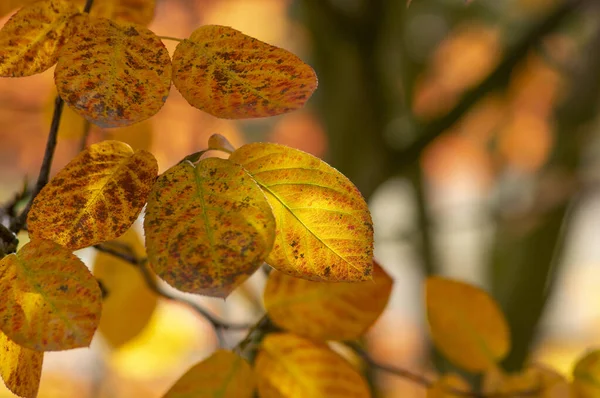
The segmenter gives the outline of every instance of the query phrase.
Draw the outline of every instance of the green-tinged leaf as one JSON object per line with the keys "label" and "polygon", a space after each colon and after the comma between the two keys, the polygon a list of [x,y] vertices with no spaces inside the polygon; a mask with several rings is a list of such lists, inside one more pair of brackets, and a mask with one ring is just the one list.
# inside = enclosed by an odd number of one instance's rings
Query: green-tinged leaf
{"label": "green-tinged leaf", "polygon": [[464,398],[466,393],[472,392],[469,383],[467,382],[458,375],[452,374],[445,374],[433,383],[433,385],[427,389],[427,398]]}
{"label": "green-tinged leaf", "polygon": [[36,197],[29,213],[27,222],[32,238],[42,238],[52,240],[74,250],[117,238],[131,226],[138,216],[145,203],[156,177],[158,168],[156,160],[151,153],[144,151],[133,151],[127,144],[117,141],[104,141],[97,144],[92,145],[78,155],[48,183]]}
{"label": "green-tinged leaf", "polygon": [[249,364],[242,358],[229,351],[219,350],[203,361],[197,364],[187,371],[171,388],[162,398],[252,398],[254,390],[254,381],[253,372]]}
{"label": "green-tinged leaf", "polygon": [[291,334],[268,334],[263,341],[255,363],[255,370],[260,398],[369,398],[370,394],[366,382],[353,366],[323,343],[319,343]]}
{"label": "green-tinged leaf", "polygon": [[254,181],[239,165],[224,159],[207,158],[195,165],[187,161],[182,162],[168,170],[159,177],[150,195],[145,214],[144,228],[150,265],[159,276],[171,285],[182,291],[220,297],[225,297],[237,286],[250,276],[263,262],[272,247],[275,233],[275,221],[270,207],[264,195]]}
{"label": "green-tinged leaf", "polygon": [[53,242],[39,239],[31,241],[15,254],[10,254],[0,261],[0,330],[16,343],[24,347],[38,351],[56,351],[89,346],[100,319],[102,302],[101,292],[98,283],[83,263],[67,249]]}
{"label": "green-tinged leaf", "polygon": [[231,119],[265,117],[284,113],[301,108],[317,87],[317,78],[314,70],[292,53],[260,41],[229,27],[213,25],[206,25],[194,31],[190,37],[178,45],[173,56],[173,82],[184,98],[193,106],[218,117]]}
{"label": "green-tinged leaf", "polygon": [[45,71],[57,62],[58,53],[64,46],[72,32],[70,20],[80,11],[68,0],[43,0],[26,6],[13,15],[0,31],[0,76],[9,77],[29,76]]}
{"label": "green-tinged leaf", "polygon": [[158,112],[168,96],[171,83],[171,61],[167,50],[162,42],[154,33],[140,25],[127,23],[119,24],[104,18],[93,18],[83,15],[77,18],[77,28],[75,34],[61,52],[55,72],[55,80],[60,96],[78,113],[89,121],[102,127],[116,127],[130,125],[149,118]]}
{"label": "green-tinged leaf", "polygon": [[0,374],[7,388],[17,395],[24,398],[33,398],[37,397],[40,382],[44,353],[28,349],[17,344],[10,340],[4,333],[0,332]]}
{"label": "green-tinged leaf", "polygon": [[351,340],[359,338],[375,321],[386,307],[392,288],[392,280],[378,264],[374,262],[373,280],[356,283],[328,283],[309,281],[274,271],[269,276],[264,293],[265,308],[273,322],[283,329],[317,340]]}
{"label": "green-tinged leaf", "polygon": [[573,390],[577,398],[594,398],[600,396],[600,350],[592,350],[580,358],[575,365],[573,372]]}
{"label": "green-tinged leaf", "polygon": [[271,266],[290,275],[318,281],[359,281],[371,279],[373,259],[373,228],[368,206],[358,190],[344,175],[321,160],[307,153],[281,145],[264,143],[255,143],[242,146],[231,155],[230,160],[240,164],[253,176],[265,193],[277,220],[277,232],[274,246],[266,261]]}
{"label": "green-tinged leaf", "polygon": [[105,0],[101,1],[95,1],[91,10],[90,15],[94,17],[101,17],[113,20],[117,22],[130,22],[145,26],[149,25],[154,17],[156,2],[155,0]]}
{"label": "green-tinged leaf", "polygon": [[[112,347],[119,347],[135,337],[145,328],[152,316],[157,304],[157,295],[151,290],[138,267],[119,259],[112,255],[100,252],[96,256],[93,269],[94,276],[102,283],[108,294],[103,303],[103,310],[98,330]],[[134,229],[130,228],[127,232],[118,239],[104,244],[114,249],[141,258],[145,257],[145,249],[140,238]]]}
{"label": "green-tinged leaf", "polygon": [[435,276],[428,278],[426,282],[426,300],[427,316],[432,339],[440,351],[450,360],[457,365],[472,372],[481,372],[495,367],[497,362],[503,359],[510,349],[510,337],[507,323],[496,302],[483,290],[465,283]]}

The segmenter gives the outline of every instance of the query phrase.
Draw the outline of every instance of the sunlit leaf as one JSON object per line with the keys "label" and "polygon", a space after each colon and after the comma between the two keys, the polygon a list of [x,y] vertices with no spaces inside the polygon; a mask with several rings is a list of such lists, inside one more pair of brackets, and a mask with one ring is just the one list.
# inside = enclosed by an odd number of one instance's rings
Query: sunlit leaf
{"label": "sunlit leaf", "polygon": [[317,87],[317,79],[314,70],[292,53],[260,41],[229,27],[214,25],[205,25],[193,32],[190,38],[183,41],[178,45],[173,56],[173,82],[184,98],[192,105],[217,117],[234,119],[264,117],[285,113],[302,107]]}
{"label": "sunlit leaf", "polygon": [[[106,253],[98,252],[94,264],[93,273],[98,280],[102,282],[108,294],[103,303],[102,315],[98,329],[111,346],[117,347],[122,345],[138,335],[148,323],[156,307],[157,301],[157,295],[151,290],[139,269],[135,266]],[[125,234],[115,241],[104,243],[109,247],[141,258],[145,257],[145,250],[140,238],[134,229],[130,228]]]}
{"label": "sunlit leaf", "polygon": [[168,52],[161,40],[153,32],[139,25],[126,23],[118,24],[105,18],[93,18],[79,15],[75,34],[61,52],[55,72],[55,80],[60,96],[78,113],[91,122],[102,127],[116,127],[130,125],[149,118],[158,112],[168,96],[171,83],[171,64]]}
{"label": "sunlit leaf", "polygon": [[227,153],[231,153],[235,151],[235,149],[231,143],[227,139],[227,138],[220,134],[214,134],[209,137],[208,146],[210,149],[222,151]]}
{"label": "sunlit leaf", "polygon": [[378,264],[374,263],[373,280],[356,283],[324,283],[305,280],[276,271],[270,273],[264,292],[265,307],[272,321],[280,327],[298,334],[317,340],[353,340],[361,336],[375,321],[385,308],[391,292],[392,280]]}
{"label": "sunlit leaf", "polygon": [[257,376],[259,394],[261,398],[369,398],[370,394],[366,382],[353,366],[323,343],[319,343],[291,334],[268,334],[263,341],[255,363],[255,372]]}
{"label": "sunlit leaf", "polygon": [[0,332],[0,374],[6,386],[15,394],[21,397],[28,398],[36,398],[40,382],[42,367],[44,353],[28,349],[17,344],[10,340],[4,333]]}
{"label": "sunlit leaf", "polygon": [[40,351],[54,351],[89,346],[100,319],[102,300],[99,285],[87,268],[71,251],[53,242],[46,240],[33,240],[15,254],[10,254],[0,261],[0,330],[16,343],[30,349]]}
{"label": "sunlit leaf", "polygon": [[240,357],[229,351],[219,350],[203,361],[197,364],[187,371],[171,388],[162,398],[252,398],[254,390],[254,381],[252,369],[248,363]]}
{"label": "sunlit leaf", "polygon": [[17,12],[4,26],[0,31],[0,76],[13,77],[28,76],[43,72],[57,62],[58,52],[65,44],[71,33],[69,20],[79,11],[69,0],[44,0],[26,6]]}
{"label": "sunlit leaf", "polygon": [[29,233],[34,238],[50,239],[72,249],[78,249],[119,237],[133,224],[145,203],[156,177],[158,168],[156,161],[151,153],[144,151],[134,152],[127,144],[116,141],[104,141],[89,147],[78,155],[48,183],[36,197],[28,216]]}
{"label": "sunlit leaf", "polygon": [[466,393],[471,391],[470,385],[465,380],[459,376],[454,374],[446,374],[438,379],[431,387],[427,389],[427,398],[464,398]]}
{"label": "sunlit leaf", "polygon": [[426,282],[426,299],[427,317],[432,338],[435,344],[446,357],[457,365],[473,372],[479,372],[491,368],[508,353],[510,346],[510,339],[509,330],[505,319],[496,302],[484,291],[468,284],[439,277],[429,277]]}
{"label": "sunlit leaf", "polygon": [[264,195],[254,181],[239,165],[224,159],[210,158],[201,161],[195,166],[190,162],[184,161],[168,170],[159,177],[149,197],[144,224],[148,254],[151,267],[163,279],[171,285],[182,291],[221,297],[225,297],[260,266],[271,249],[275,232],[275,221],[270,207]]}
{"label": "sunlit leaf", "polygon": [[321,160],[304,152],[281,145],[264,143],[255,143],[242,146],[231,155],[230,160],[241,164],[253,177],[264,191],[276,217],[277,231],[274,247],[266,261],[271,266],[290,275],[320,281],[359,281],[371,279],[373,256],[373,230],[371,218],[367,205],[357,188],[342,174]]}
{"label": "sunlit leaf", "polygon": [[129,22],[147,26],[152,20],[154,16],[156,1],[154,0],[105,0],[101,1],[95,1],[91,10],[90,15],[96,17],[101,17],[113,20],[119,22]]}
{"label": "sunlit leaf", "polygon": [[570,388],[569,384],[564,377],[553,370],[542,366],[537,365],[534,367],[530,367],[521,372],[508,374],[493,368],[486,372],[483,379],[482,391],[484,395],[495,396],[522,397],[529,396],[537,398],[570,398]]}
{"label": "sunlit leaf", "polygon": [[573,371],[573,388],[578,398],[592,398],[600,396],[600,350],[592,350],[579,359],[576,364]]}

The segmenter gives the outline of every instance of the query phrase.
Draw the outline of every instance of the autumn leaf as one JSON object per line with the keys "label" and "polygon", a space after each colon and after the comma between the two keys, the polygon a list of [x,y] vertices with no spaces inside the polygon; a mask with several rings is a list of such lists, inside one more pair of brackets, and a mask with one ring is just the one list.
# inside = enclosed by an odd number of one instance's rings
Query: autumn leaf
{"label": "autumn leaf", "polygon": [[130,22],[145,26],[149,25],[154,17],[156,2],[155,0],[106,0],[94,2],[90,15],[94,17],[101,17],[113,20],[117,22]]}
{"label": "autumn leaf", "polygon": [[314,70],[293,54],[287,51],[260,41],[229,27],[214,25],[205,25],[194,31],[190,38],[179,43],[173,55],[173,82],[184,98],[193,106],[220,118],[232,119],[266,117],[285,113],[301,108],[317,87],[317,78]]}
{"label": "autumn leaf", "polygon": [[592,350],[580,358],[575,365],[573,372],[573,390],[577,398],[594,398],[600,396],[600,350]]}
{"label": "autumn leaf", "polygon": [[58,54],[71,34],[71,28],[70,19],[80,11],[69,0],[43,0],[26,6],[13,15],[0,31],[0,76],[7,77],[19,77],[33,75],[45,71],[57,62]]}
{"label": "autumn leaf", "polygon": [[40,382],[44,353],[28,349],[17,344],[10,340],[4,333],[0,332],[0,370],[0,374],[7,388],[12,391],[15,395],[26,398],[33,398],[37,397]]}
{"label": "autumn leaf", "polygon": [[[98,330],[112,347],[119,347],[134,338],[145,328],[153,314],[157,304],[157,296],[148,286],[146,281],[138,268],[110,254],[99,252],[94,260],[93,274],[103,285],[108,293],[103,303],[103,310]],[[134,229],[130,228],[126,233],[116,240],[103,244],[115,249],[141,258],[145,257],[145,249],[140,238]]]}
{"label": "autumn leaf", "polygon": [[16,11],[18,9],[30,4],[31,4],[36,2],[40,0],[2,0],[0,3],[0,18],[8,14],[12,11]]}
{"label": "autumn leaf", "polygon": [[55,351],[88,346],[100,320],[102,301],[100,289],[97,282],[84,264],[69,250],[50,240],[33,240],[16,253],[11,254],[0,260],[0,308],[0,330],[16,343],[31,350],[42,351]]}
{"label": "autumn leaf", "polygon": [[36,197],[29,213],[27,223],[31,237],[49,239],[74,250],[117,238],[131,226],[138,216],[145,203],[156,177],[158,168],[155,158],[149,152],[141,151],[134,152],[127,144],[117,141],[105,141],[92,145],[78,155],[47,184]]}
{"label": "autumn leaf", "polygon": [[462,378],[458,375],[454,374],[446,374],[435,381],[432,386],[427,389],[427,394],[426,398],[464,398],[466,393],[471,391],[470,385]]}
{"label": "autumn leaf", "polygon": [[363,281],[371,278],[373,258],[373,227],[367,204],[356,187],[342,174],[321,160],[307,153],[281,145],[264,143],[255,143],[242,146],[231,155],[230,160],[240,164],[253,176],[265,193],[277,220],[277,232],[274,246],[266,261],[271,266],[290,275],[317,281]]}
{"label": "autumn leaf", "polygon": [[531,396],[537,398],[557,398],[570,397],[570,388],[569,384],[564,377],[552,369],[538,365],[527,368],[521,372],[515,373],[505,373],[497,369],[491,368],[484,376],[482,386],[482,391],[484,395],[495,396]]}
{"label": "autumn leaf", "polygon": [[436,276],[426,279],[426,300],[427,316],[432,339],[440,351],[450,360],[457,365],[472,372],[480,372],[495,366],[495,363],[503,359],[510,349],[510,338],[508,326],[504,317],[496,302],[484,291],[468,284]]}
{"label": "autumn leaf", "polygon": [[252,369],[248,363],[240,357],[229,351],[223,350],[218,350],[208,358],[189,369],[171,388],[162,398],[213,398],[217,397],[222,398],[252,398],[254,390],[254,381]]}
{"label": "autumn leaf", "polygon": [[351,340],[359,338],[375,321],[386,307],[392,288],[392,280],[378,264],[374,262],[373,280],[359,283],[324,283],[305,280],[274,271],[269,276],[264,293],[265,308],[273,322],[279,327],[316,340]]}
{"label": "autumn leaf", "polygon": [[168,170],[159,177],[149,197],[144,224],[149,261],[152,268],[159,276],[171,285],[182,291],[219,297],[225,297],[260,266],[271,249],[275,232],[275,223],[271,208],[264,195],[254,181],[239,165],[224,159],[207,158],[195,165],[188,161],[184,161]]}
{"label": "autumn leaf", "polygon": [[370,394],[366,382],[358,372],[344,359],[324,344],[315,342],[292,334],[268,334],[263,341],[255,362],[255,372],[257,376],[258,391],[261,398],[369,398]]}
{"label": "autumn leaf", "polygon": [[91,122],[102,127],[116,127],[130,125],[151,117],[161,109],[169,93],[171,82],[171,64],[168,52],[161,40],[151,31],[139,25],[127,23],[119,24],[104,18],[92,18],[83,15],[78,17],[76,32],[61,52],[55,71],[55,81],[60,96],[79,114]]}

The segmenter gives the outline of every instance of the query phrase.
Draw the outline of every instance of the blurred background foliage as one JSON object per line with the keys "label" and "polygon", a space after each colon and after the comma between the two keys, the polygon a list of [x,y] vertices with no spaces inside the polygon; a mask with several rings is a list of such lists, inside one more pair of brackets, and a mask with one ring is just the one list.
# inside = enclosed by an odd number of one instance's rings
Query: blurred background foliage
{"label": "blurred background foliage", "polygon": [[[186,37],[201,24],[229,25],[259,39],[293,51],[316,69],[321,84],[306,110],[274,118],[236,122],[216,119],[189,106],[174,88],[164,108],[150,121],[125,129],[104,130],[92,128],[88,142],[114,138],[154,152],[163,171],[188,154],[205,147],[209,134],[222,133],[236,146],[253,141],[274,141],[319,155],[350,178],[369,201],[376,226],[376,257],[397,282],[388,310],[366,338],[375,359],[428,374],[451,369],[429,346],[423,314],[421,283],[425,275],[442,274],[470,282],[490,290],[507,315],[512,329],[513,350],[503,365],[509,370],[518,370],[528,361],[542,362],[566,373],[585,349],[600,343],[600,246],[595,242],[600,230],[600,197],[598,192],[600,61],[600,3],[594,0],[452,0],[413,0],[409,8],[403,0],[159,0],[152,28],[158,35]],[[185,308],[161,301],[146,329],[130,343],[112,351],[98,337],[90,349],[47,355],[40,397],[159,397],[191,364],[213,351],[216,341],[208,325]],[[0,80],[0,199],[8,201],[21,186],[24,174],[35,179],[43,153],[53,102],[52,73],[26,78]],[[254,321],[261,310],[260,290],[265,277],[259,273],[224,304],[215,300],[195,298],[230,319]],[[86,124],[69,110],[64,113],[54,171],[66,164],[78,151]],[[372,374],[372,380],[382,397],[424,397],[424,389],[401,379]],[[77,253],[91,264],[95,253],[85,250]],[[172,53],[177,42],[164,42]],[[241,336],[230,334],[232,344]]]}

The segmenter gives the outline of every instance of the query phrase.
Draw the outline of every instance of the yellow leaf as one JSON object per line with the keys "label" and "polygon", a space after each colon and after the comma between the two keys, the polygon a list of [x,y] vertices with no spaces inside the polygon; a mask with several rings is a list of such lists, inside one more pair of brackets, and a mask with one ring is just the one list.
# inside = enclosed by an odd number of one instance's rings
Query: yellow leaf
{"label": "yellow leaf", "polygon": [[392,280],[378,264],[374,263],[373,281],[366,281],[359,283],[327,283],[310,281],[290,276],[280,272],[273,271],[268,278],[264,293],[264,300],[266,309],[273,322],[282,328],[307,337],[318,340],[353,340],[361,336],[375,321],[386,307],[392,288]]}
{"label": "yellow leaf", "polygon": [[190,162],[185,161],[169,169],[159,177],[149,197],[144,224],[149,261],[155,272],[168,283],[182,291],[219,297],[225,297],[236,287],[256,271],[272,248],[275,232],[275,221],[270,207],[264,195],[254,181],[239,165],[224,159],[208,158],[201,161],[195,166]]}
{"label": "yellow leaf", "polygon": [[357,188],[342,174],[321,160],[307,153],[281,145],[264,143],[255,143],[242,146],[231,155],[230,160],[240,164],[253,176],[265,193],[277,220],[277,232],[274,246],[266,261],[271,266],[290,275],[312,280],[336,282],[341,281],[363,281],[371,278],[373,259],[373,230],[371,218],[367,205]]}
{"label": "yellow leaf", "polygon": [[317,87],[317,79],[314,70],[293,54],[285,50],[260,41],[229,27],[214,25],[205,25],[193,32],[190,38],[179,43],[173,55],[173,82],[184,98],[193,106],[220,118],[234,119],[263,117],[277,115],[301,108]]}
{"label": "yellow leaf", "polygon": [[21,397],[28,398],[36,398],[40,382],[42,367],[44,353],[28,349],[17,344],[10,340],[4,333],[0,332],[0,370],[0,374],[6,386],[15,394]]}
{"label": "yellow leaf", "polygon": [[95,1],[91,10],[90,15],[96,17],[101,17],[113,20],[119,22],[130,22],[145,26],[149,25],[154,17],[155,6],[156,0],[104,0],[102,1]]}
{"label": "yellow leaf", "polygon": [[464,398],[466,393],[470,392],[471,389],[468,383],[458,375],[452,374],[447,374],[435,381],[435,382],[427,391],[427,398]]}
{"label": "yellow leaf", "polygon": [[370,394],[366,382],[353,366],[324,344],[314,342],[292,334],[270,334],[265,337],[256,359],[255,366],[259,394],[261,398],[369,398]]}
{"label": "yellow leaf", "polygon": [[171,61],[167,50],[162,42],[153,32],[142,26],[129,23],[118,24],[105,18],[93,18],[83,15],[77,18],[77,28],[75,33],[61,52],[55,71],[55,80],[60,96],[79,114],[91,122],[102,127],[116,127],[130,125],[149,118],[158,112],[168,96],[171,83]]}
{"label": "yellow leaf", "polygon": [[69,250],[53,242],[46,240],[33,240],[15,254],[11,254],[0,260],[0,308],[0,330],[16,343],[30,349],[38,351],[55,351],[88,346],[99,323],[102,303],[101,292],[97,282],[84,264]]}
{"label": "yellow leaf", "polygon": [[[139,269],[135,266],[108,254],[100,252],[96,257],[94,264],[93,273],[106,289],[108,294],[103,303],[102,315],[98,329],[111,346],[118,347],[134,338],[145,328],[152,316],[157,304],[157,295],[148,287],[147,283]],[[131,249],[133,255],[139,258],[145,257],[145,249],[138,235],[132,227],[127,232],[114,242],[109,242],[105,244],[118,250]]]}
{"label": "yellow leaf", "polygon": [[497,369],[490,369],[484,376],[482,390],[484,395],[496,396],[498,395],[516,397],[525,396],[529,396],[537,398],[570,398],[570,388],[569,384],[564,377],[553,370],[542,366],[537,365],[534,367],[530,367],[519,373],[507,374]]}
{"label": "yellow leaf", "polygon": [[587,353],[577,361],[573,371],[573,388],[574,392],[578,398],[594,398],[600,396],[600,350],[594,350]]}
{"label": "yellow leaf", "polygon": [[171,388],[162,398],[170,398],[250,398],[253,396],[254,386],[253,372],[249,364],[242,358],[229,351],[219,350],[203,361],[197,364],[187,371]]}
{"label": "yellow leaf", "polygon": [[2,0],[0,3],[0,17],[4,16],[8,14],[12,11],[15,11],[20,8],[26,5],[31,4],[40,0]]}
{"label": "yellow leaf", "polygon": [[479,372],[491,368],[506,355],[510,348],[510,341],[509,330],[505,319],[496,302],[484,291],[468,284],[439,277],[429,277],[426,283],[426,300],[427,314],[431,335],[435,344],[446,357],[458,366],[473,372]]}
{"label": "yellow leaf", "polygon": [[49,239],[74,250],[117,238],[131,226],[138,216],[145,203],[156,177],[158,168],[156,160],[151,153],[144,151],[134,152],[127,144],[117,141],[105,141],[92,145],[78,155],[48,183],[36,197],[29,213],[27,223],[31,237]]}
{"label": "yellow leaf", "polygon": [[24,7],[13,16],[9,20],[0,31],[0,76],[9,77],[19,77],[33,75],[45,71],[57,62],[58,53],[65,44],[72,32],[70,19],[80,11],[68,0],[43,0]]}

